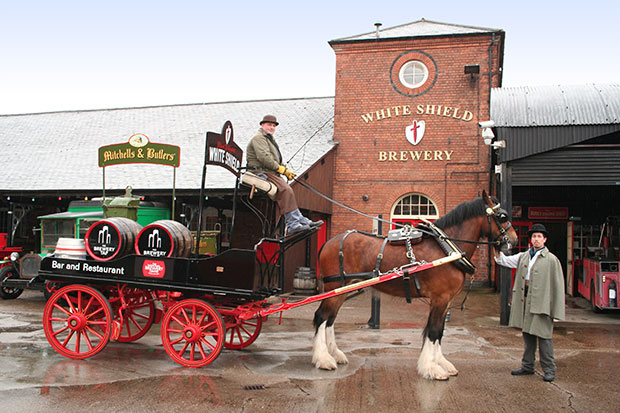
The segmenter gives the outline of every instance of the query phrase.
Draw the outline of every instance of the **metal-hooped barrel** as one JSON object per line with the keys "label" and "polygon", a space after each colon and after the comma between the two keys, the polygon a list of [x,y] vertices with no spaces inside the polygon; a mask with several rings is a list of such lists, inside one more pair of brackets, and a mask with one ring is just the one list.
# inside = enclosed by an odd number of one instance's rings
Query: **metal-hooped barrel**
{"label": "metal-hooped barrel", "polygon": [[140,255],[149,256],[154,258],[175,257],[188,257],[191,253],[193,245],[193,238],[189,229],[184,226],[180,223],[173,220],[158,220],[144,227],[137,236],[135,243],[135,252]]}
{"label": "metal-hooped barrel", "polygon": [[92,258],[98,261],[106,261],[132,253],[134,244],[137,236],[142,228],[140,224],[128,218],[120,217],[113,217],[101,220],[90,226],[85,237],[85,245],[88,255]]}

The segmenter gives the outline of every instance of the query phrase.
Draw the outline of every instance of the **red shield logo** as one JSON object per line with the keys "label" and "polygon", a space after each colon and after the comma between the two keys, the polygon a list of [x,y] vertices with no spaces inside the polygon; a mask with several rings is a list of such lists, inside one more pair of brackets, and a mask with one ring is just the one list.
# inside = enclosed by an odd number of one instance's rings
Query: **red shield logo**
{"label": "red shield logo", "polygon": [[163,278],[165,274],[165,262],[156,260],[145,260],[142,267],[142,272],[144,277],[159,278]]}
{"label": "red shield logo", "polygon": [[413,145],[417,145],[422,139],[424,135],[425,129],[425,121],[418,121],[414,120],[411,125],[408,125],[405,129],[405,134],[408,141]]}

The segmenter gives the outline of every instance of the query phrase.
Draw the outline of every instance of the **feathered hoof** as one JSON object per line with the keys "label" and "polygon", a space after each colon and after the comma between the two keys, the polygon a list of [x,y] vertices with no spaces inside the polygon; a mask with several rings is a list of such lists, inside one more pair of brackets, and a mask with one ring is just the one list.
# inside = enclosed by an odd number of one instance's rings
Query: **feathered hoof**
{"label": "feathered hoof", "polygon": [[450,376],[457,376],[459,372],[454,366],[452,363],[448,362],[447,363],[443,364],[445,363],[440,364],[441,368]]}
{"label": "feathered hoof", "polygon": [[450,375],[444,369],[437,365],[427,368],[422,369],[418,368],[418,373],[424,378],[430,380],[445,381],[449,379]]}
{"label": "feathered hoof", "polygon": [[327,357],[321,357],[316,359],[318,360],[313,360],[314,365],[317,369],[328,370],[336,370],[337,368],[337,364],[336,360],[332,357],[328,355]]}
{"label": "feathered hoof", "polygon": [[348,359],[344,353],[340,350],[339,349],[334,352],[330,352],[330,355],[333,357],[337,364],[348,364]]}

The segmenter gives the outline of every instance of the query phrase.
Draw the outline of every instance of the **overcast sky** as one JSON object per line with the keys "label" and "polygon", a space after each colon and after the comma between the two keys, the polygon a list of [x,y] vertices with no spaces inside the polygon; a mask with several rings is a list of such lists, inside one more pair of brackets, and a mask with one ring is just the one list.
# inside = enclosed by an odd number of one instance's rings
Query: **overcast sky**
{"label": "overcast sky", "polygon": [[340,1],[222,1],[150,0],[62,1],[0,0],[0,114],[6,114],[281,98],[334,96],[335,56],[327,41],[373,31],[375,22],[381,22],[385,28],[425,19],[441,22],[500,29],[506,32],[503,87],[559,84],[620,83],[619,2],[598,0],[582,1],[565,0],[477,1],[473,0],[409,1],[374,0]]}

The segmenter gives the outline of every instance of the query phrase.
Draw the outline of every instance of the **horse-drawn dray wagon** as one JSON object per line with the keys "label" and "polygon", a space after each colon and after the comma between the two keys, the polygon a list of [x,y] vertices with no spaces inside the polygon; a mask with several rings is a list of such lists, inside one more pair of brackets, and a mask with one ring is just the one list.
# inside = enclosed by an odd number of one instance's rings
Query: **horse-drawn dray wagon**
{"label": "horse-drawn dray wagon", "polygon": [[[238,349],[247,347],[259,337],[264,317],[303,305],[321,301],[314,318],[315,332],[313,363],[317,368],[330,369],[348,361],[334,341],[333,323],[346,294],[370,286],[402,297],[427,297],[431,307],[419,372],[427,378],[445,379],[457,371],[441,354],[440,343],[447,307],[464,285],[466,272],[473,272],[471,258],[481,237],[496,248],[507,249],[517,239],[505,212],[484,192],[482,197],[456,208],[437,226],[429,222],[424,228],[403,230],[395,237],[380,237],[357,231],[339,235],[327,242],[320,253],[321,279],[325,292],[301,299],[284,296],[284,255],[291,246],[314,235],[319,228],[314,227],[284,236],[262,237],[252,249],[231,249],[215,255],[200,254],[197,248],[176,248],[185,253],[171,254],[172,246],[165,252],[140,248],[140,237],[151,245],[163,232],[139,232],[135,250],[121,255],[99,244],[109,238],[110,230],[121,226],[93,224],[85,240],[90,257],[86,259],[71,259],[49,256],[41,261],[40,277],[53,283],[56,289],[45,306],[43,321],[46,337],[55,350],[66,357],[78,359],[90,357],[101,351],[110,340],[129,342],[141,338],[155,322],[161,321],[161,338],[165,350],[174,361],[187,367],[201,367],[215,360],[223,348]],[[241,151],[232,142],[232,125],[227,121],[220,136],[226,136],[226,143],[217,148],[226,152],[210,151],[207,141],[199,210],[202,206],[206,167],[210,156],[238,175],[236,189],[243,180],[240,173]],[[248,180],[252,192],[259,183]],[[131,243],[119,233],[116,239]]]}

